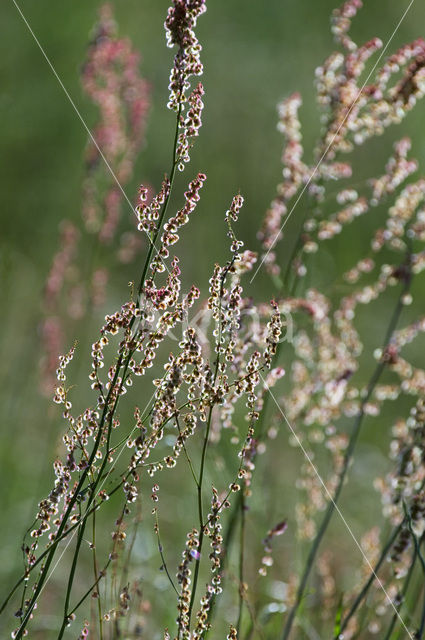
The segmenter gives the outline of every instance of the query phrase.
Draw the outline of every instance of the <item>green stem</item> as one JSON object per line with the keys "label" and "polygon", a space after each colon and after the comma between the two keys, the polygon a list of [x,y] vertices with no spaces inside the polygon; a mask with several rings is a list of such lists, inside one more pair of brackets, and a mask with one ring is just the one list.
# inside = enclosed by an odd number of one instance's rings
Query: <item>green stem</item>
{"label": "green stem", "polygon": [[65,599],[64,610],[64,615],[62,625],[58,635],[58,640],[62,639],[64,633],[69,620],[69,613],[68,613],[70,598],[74,579],[80,550],[87,521],[86,519],[79,528],[77,542],[70,571]]}
{"label": "green stem", "polygon": [[359,593],[341,623],[338,634],[334,640],[338,640],[341,635],[347,626],[350,620],[363,600],[366,596],[375,579],[378,572],[386,558],[392,546],[403,526],[405,518],[393,531],[387,543],[383,549],[380,556],[373,569],[372,573]]}
{"label": "green stem", "polygon": [[[75,613],[78,609],[92,592],[94,588],[96,588],[100,581],[104,576],[99,574],[97,578],[87,590],[77,603],[68,614],[70,616]],[[103,573],[105,573],[109,566],[111,562],[110,558],[108,560],[105,566],[104,565]]]}
{"label": "green stem", "polygon": [[160,232],[164,218],[166,214],[168,207],[171,195],[175,177],[177,165],[177,157],[176,159],[180,120],[182,109],[182,105],[180,102],[177,116],[176,125],[172,156],[172,162],[169,181],[170,182],[167,196],[166,196],[154,235],[150,243],[148,253],[142,273],[138,290],[138,297],[141,295],[148,270],[152,257],[155,248],[155,244]]}
{"label": "green stem", "polygon": [[[122,361],[120,356],[117,365],[115,374],[110,388],[102,415],[94,447],[89,459],[89,465],[84,469],[80,479],[60,524],[57,532],[56,537],[60,538],[66,527],[70,516],[93,463],[101,442],[103,433],[103,429],[110,397],[118,376]],[[39,579],[34,589],[34,593],[28,606],[21,625],[16,635],[16,640],[18,640],[22,637],[36,602],[44,585],[50,567],[56,552],[57,544],[53,543],[49,550],[46,561]]]}
{"label": "green stem", "polygon": [[[68,617],[68,608],[78,560],[85,529],[87,522],[86,518],[79,528],[77,542],[69,576],[65,600],[64,615],[64,619],[61,631],[58,637],[58,640],[62,638]],[[96,492],[108,462],[108,456],[104,455],[102,463],[96,479],[93,485],[89,499],[84,513],[88,512],[96,496]],[[119,401],[120,395],[118,391],[113,406],[110,412],[107,434],[107,452],[110,448],[110,437],[112,429],[113,420]],[[124,378],[131,356],[130,352],[125,363],[123,378]]]}
{"label": "green stem", "polygon": [[410,565],[404,582],[399,605],[397,606],[386,634],[383,640],[390,640],[395,626],[399,618],[399,612],[404,602],[413,572],[415,564],[417,557],[417,552],[415,547],[412,557]]}
{"label": "green stem", "polygon": [[[407,519],[409,531],[413,539],[416,553],[419,558],[422,570],[425,576],[425,560],[422,554],[419,541],[413,529],[411,516],[406,505],[405,501],[403,501],[403,507],[405,515]],[[415,636],[418,640],[422,640],[423,635],[425,630],[425,590],[424,592],[424,603],[422,611],[420,626]]]}
{"label": "green stem", "polygon": [[[370,399],[386,365],[385,361],[381,360],[374,371],[368,384],[366,394],[362,401],[360,410],[355,420],[336,488],[333,496],[329,503],[309,553],[296,595],[295,602],[290,611],[282,632],[282,640],[288,640],[299,608],[304,595],[305,589],[321,543],[331,520],[340,496],[348,470],[359,436],[365,414],[365,406]],[[411,277],[406,277],[399,299],[388,326],[383,344],[383,353],[387,347],[400,318],[403,307],[403,298],[410,289]],[[410,256],[407,261],[410,266]]]}
{"label": "green stem", "polygon": [[[18,580],[11,590],[2,604],[0,610],[0,614],[4,611],[13,595],[23,582],[26,587],[26,579],[30,573],[36,569],[39,565],[51,552],[56,546],[73,532],[76,528],[80,526],[81,522],[77,522],[69,527],[59,535],[57,534],[54,540],[51,544],[37,559]],[[130,474],[127,474],[114,489],[109,492],[110,497],[119,489]],[[96,504],[81,518],[84,520],[99,508],[100,504]],[[130,433],[118,444],[111,448],[110,453],[127,441]],[[84,489],[80,490],[79,495],[83,495],[93,488],[91,483]],[[263,367],[259,367],[261,368],[238,379],[238,381],[248,378],[255,373],[261,371]],[[169,418],[157,428],[159,432],[171,418]],[[179,407],[179,411],[187,406],[190,402],[186,402]],[[110,470],[102,476],[102,480],[106,478],[110,475]],[[151,408],[148,413],[143,415],[143,419],[149,416],[152,410]],[[229,389],[237,383],[234,382],[229,385]],[[200,398],[196,398],[193,402],[202,400]]]}
{"label": "green stem", "polygon": [[[103,429],[111,395],[114,388],[123,363],[123,358],[120,354],[116,367],[114,378],[111,384],[102,414],[97,437],[90,458],[90,465],[84,470],[57,532],[57,537],[61,536],[66,526],[70,515],[86,479],[102,440]],[[179,127],[182,104],[180,103],[177,116],[176,127],[173,149],[173,158],[170,176],[170,186],[160,215],[155,233],[150,245],[143,269],[138,291],[138,297],[140,297],[151,261],[156,242],[168,207],[176,170],[176,157]],[[46,580],[47,574],[56,552],[56,545],[52,545],[48,554],[46,562],[38,582],[34,590],[34,594],[28,606],[15,639],[20,640],[22,637],[36,602]],[[67,592],[66,601],[68,603],[76,567],[73,560]],[[77,542],[76,553],[77,559],[81,543],[81,531]],[[126,371],[133,352],[129,352],[124,368]],[[110,418],[110,424],[112,424],[116,403]],[[106,456],[101,468],[103,472],[107,460]],[[15,587],[6,600],[5,606],[15,589]],[[130,331],[134,323],[134,316],[130,323]],[[91,496],[95,496],[95,486]],[[84,531],[85,525],[85,520],[81,529]],[[108,434],[108,443],[110,436],[110,428]],[[92,504],[90,500],[88,507]]]}
{"label": "green stem", "polygon": [[159,532],[159,526],[157,510],[155,510],[156,527],[156,531],[158,548],[162,563],[162,567],[165,571],[168,579],[178,598],[180,594],[176,587],[172,578],[169,572],[165,558]]}
{"label": "green stem", "polygon": [[204,523],[203,510],[202,491],[205,467],[206,455],[209,438],[213,408],[211,404],[209,411],[207,426],[202,449],[200,469],[199,474],[199,478],[197,486],[197,494],[198,516],[200,525],[199,542],[198,548],[199,556],[196,560],[194,574],[192,591],[188,615],[190,629],[190,621],[196,594],[197,585],[199,576],[200,562],[204,536]]}
{"label": "green stem", "polygon": [[[223,552],[221,562],[222,571],[229,556],[229,552],[235,530],[236,523],[239,517],[242,498],[241,493],[238,493],[236,502],[232,511],[225,534],[223,544]],[[213,595],[208,613],[207,626],[204,636],[206,638],[208,634],[208,630],[210,627],[212,619],[214,615],[217,596]],[[224,579],[224,575],[222,575],[221,585],[223,586]]]}
{"label": "green stem", "polygon": [[241,489],[240,514],[241,521],[240,525],[239,558],[239,598],[238,617],[236,627],[238,638],[240,634],[243,613],[244,595],[244,560],[245,538],[245,525],[246,521],[245,514],[245,506],[244,485]]}
{"label": "green stem", "polygon": [[[96,548],[96,511],[94,510],[92,518],[92,534],[93,556],[93,569],[94,581],[96,582],[98,575],[97,553]],[[97,601],[98,611],[99,633],[99,640],[103,640],[103,622],[102,613],[101,598],[100,593],[98,588],[97,591]]]}
{"label": "green stem", "polygon": [[[200,567],[201,555],[204,537],[204,523],[202,497],[202,492],[207,449],[209,442],[209,438],[214,405],[213,402],[210,406],[207,422],[207,426],[202,449],[200,468],[197,484],[197,492],[198,514],[200,527],[198,551],[199,555],[196,561],[194,575],[191,598],[188,612],[189,628],[194,603],[195,599]],[[219,371],[220,359],[220,353],[222,333],[221,315],[222,311],[222,300],[224,293],[224,286],[226,278],[236,259],[236,254],[232,258],[224,269],[221,278],[219,297],[219,309],[218,332],[216,343],[216,351],[217,355],[216,359],[212,385],[214,389]]]}
{"label": "green stem", "polygon": [[179,434],[182,440],[182,445],[184,453],[197,489],[199,488],[199,482],[196,476],[196,474],[190,457],[188,454],[187,450],[186,445],[183,438],[182,439],[182,434],[178,418],[178,412],[176,412],[175,416],[177,429],[178,427]]}

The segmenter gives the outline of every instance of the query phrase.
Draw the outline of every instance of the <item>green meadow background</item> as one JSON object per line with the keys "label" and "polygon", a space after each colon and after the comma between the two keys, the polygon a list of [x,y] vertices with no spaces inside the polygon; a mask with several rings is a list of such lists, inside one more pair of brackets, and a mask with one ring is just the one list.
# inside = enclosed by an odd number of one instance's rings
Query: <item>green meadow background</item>
{"label": "green meadow background", "polygon": [[[0,515],[0,585],[3,593],[20,572],[22,534],[31,523],[39,499],[48,491],[52,478],[52,463],[64,427],[54,405],[39,394],[40,328],[43,288],[57,244],[59,222],[65,218],[80,224],[83,155],[88,135],[11,0],[4,0],[0,9],[0,148],[0,298],[1,320],[0,349]],[[197,212],[183,232],[180,248],[185,285],[195,282],[205,293],[214,262],[226,259],[227,241],[222,217],[234,193],[242,192],[246,203],[240,221],[240,234],[248,248],[258,249],[257,232],[281,174],[281,136],[276,129],[276,103],[297,89],[305,100],[301,111],[307,160],[312,158],[312,147],[320,129],[313,84],[314,70],[334,47],[328,21],[336,0],[209,0],[207,13],[199,19],[197,32],[203,47],[205,103],[203,126],[188,169],[177,180],[174,204],[178,206],[186,182],[200,170],[209,176]],[[158,187],[169,164],[174,126],[174,115],[166,109],[168,78],[173,52],[165,47],[163,24],[169,2],[165,0],[117,0],[113,3],[120,34],[129,36],[142,56],[141,70],[153,88],[146,143],[138,159],[132,182],[125,190],[132,201],[141,181]],[[100,2],[90,1],[19,0],[20,8],[89,127],[96,123],[96,111],[81,91],[79,73]],[[391,411],[384,413],[363,436],[355,469],[356,495],[349,493],[344,508],[357,535],[379,520],[379,498],[370,485],[379,468],[384,471]],[[425,170],[425,101],[398,127],[354,152],[355,183],[381,173],[395,138],[409,134],[413,139],[413,154]],[[312,283],[328,292],[337,275],[367,248],[372,223],[366,221],[319,252]],[[283,517],[289,517],[297,495],[292,483],[267,483],[271,466],[258,472],[265,492],[254,501],[253,545],[257,553],[267,529]],[[358,42],[377,36],[387,43],[408,4],[407,0],[369,0],[354,22],[353,33]],[[425,5],[415,1],[389,46],[389,53],[405,42],[425,35]],[[143,254],[135,264],[115,269],[108,295],[107,310],[111,311],[127,297],[127,282],[136,278]],[[374,310],[374,322],[361,317],[371,350],[381,342],[390,302],[386,299]],[[306,202],[303,198],[294,213],[279,253],[283,262],[288,258]],[[282,456],[289,474],[300,466],[302,457],[287,445],[287,435],[282,427],[280,454],[274,454],[281,469]],[[256,298],[273,295],[264,271],[246,291]],[[87,357],[78,350],[79,365],[75,367],[76,383],[85,397]],[[337,523],[333,533],[356,567],[358,556]],[[179,508],[183,509],[188,496],[176,490],[177,513],[164,514],[164,531],[170,531]],[[180,557],[185,529],[178,529],[178,541],[171,541],[171,567]],[[136,554],[140,561],[155,554],[151,539],[143,539]],[[86,329],[90,335],[80,342],[83,349],[94,339],[99,316]],[[162,622],[171,624],[176,612],[161,603]],[[55,623],[46,618],[36,637],[45,638]],[[123,206],[122,230],[130,226],[130,212]],[[278,549],[289,554],[292,538],[289,534]],[[52,590],[60,584],[60,568],[52,581]],[[70,345],[80,335],[68,335]]]}

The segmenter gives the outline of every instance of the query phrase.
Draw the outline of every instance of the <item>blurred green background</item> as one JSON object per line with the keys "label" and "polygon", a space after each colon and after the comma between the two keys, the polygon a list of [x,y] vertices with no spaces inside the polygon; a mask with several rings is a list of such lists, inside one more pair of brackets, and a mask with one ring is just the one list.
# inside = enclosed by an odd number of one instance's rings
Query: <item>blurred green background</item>
{"label": "blurred green background", "polygon": [[[0,74],[1,165],[0,303],[2,308],[0,409],[1,431],[0,469],[1,479],[0,585],[4,588],[19,571],[21,535],[32,519],[38,501],[51,483],[51,461],[63,426],[50,402],[38,394],[38,363],[41,355],[39,330],[43,287],[58,240],[58,226],[63,217],[80,224],[81,190],[86,132],[11,0],[5,0],[1,5]],[[226,255],[227,242],[222,218],[234,193],[240,191],[246,199],[239,230],[248,248],[258,249],[256,234],[280,178],[282,137],[276,130],[276,103],[295,90],[302,92],[304,103],[301,111],[307,160],[312,158],[312,147],[320,128],[314,97],[314,68],[334,49],[328,19],[336,0],[268,0],[264,3],[247,0],[210,0],[207,13],[200,18],[197,32],[203,48],[205,99],[204,123],[189,169],[177,179],[176,194],[181,194],[185,184],[199,169],[208,175],[201,202],[180,243],[185,283],[196,282],[205,292],[213,263]],[[166,108],[168,78],[173,52],[165,47],[163,23],[168,5],[166,0],[117,0],[113,3],[120,35],[128,35],[142,55],[142,73],[152,85],[152,100],[145,147],[138,160],[132,182],[125,191],[132,200],[140,181],[158,186],[169,164],[175,117]],[[21,0],[20,8],[90,128],[96,123],[96,111],[81,92],[79,72],[100,3],[96,1],[52,3],[45,0]],[[425,103],[419,104],[402,124],[354,153],[355,182],[381,173],[393,141],[402,135],[413,136],[413,154],[425,169]],[[353,35],[358,42],[377,36],[387,43],[409,2],[369,0],[354,22]],[[368,242],[363,226],[357,225],[346,240],[323,249],[314,280],[326,289],[342,269],[353,262],[359,246]],[[416,0],[393,39],[388,52],[407,41],[425,35],[425,5]],[[368,484],[371,463],[382,467],[387,441],[377,441],[365,445],[359,477]],[[110,306],[122,303],[128,281],[137,277],[137,264],[116,271],[109,293]],[[255,296],[272,290],[263,272],[248,292]],[[295,212],[281,256],[289,255],[298,224]],[[267,496],[272,519],[279,518],[282,495]],[[371,344],[379,343],[382,330],[378,323],[369,327]],[[363,505],[377,505],[377,498],[365,496]],[[358,505],[351,505],[352,516],[359,519]],[[268,517],[259,536],[263,536],[270,523]],[[300,215],[306,202],[301,201],[297,210]],[[380,309],[383,319],[389,310]]]}

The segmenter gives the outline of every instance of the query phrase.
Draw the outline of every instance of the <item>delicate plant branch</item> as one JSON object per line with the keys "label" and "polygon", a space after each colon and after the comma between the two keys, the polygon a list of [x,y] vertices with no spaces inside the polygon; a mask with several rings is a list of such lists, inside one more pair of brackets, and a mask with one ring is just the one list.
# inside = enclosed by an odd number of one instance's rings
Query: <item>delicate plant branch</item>
{"label": "delicate plant branch", "polygon": [[245,594],[244,573],[245,536],[245,526],[246,522],[245,511],[244,486],[241,490],[240,511],[240,529],[239,552],[239,595],[238,616],[236,626],[237,633],[240,634],[242,621],[244,598]]}
{"label": "delicate plant branch", "polygon": [[403,587],[401,591],[399,599],[396,605],[396,609],[392,617],[391,622],[385,635],[384,640],[389,640],[391,638],[396,624],[399,619],[399,613],[401,609],[404,602],[414,569],[417,558],[417,553],[415,548],[411,560],[404,582]]}
{"label": "delicate plant branch", "polygon": [[174,582],[169,572],[167,564],[165,558],[163,548],[161,541],[159,530],[159,525],[157,509],[155,509],[155,532],[157,537],[157,541],[158,549],[161,559],[162,563],[162,568],[165,572],[170,583],[178,598],[180,594],[174,583]]}
{"label": "delicate plant branch", "polygon": [[[396,469],[378,483],[384,499],[384,515],[397,523],[382,549],[374,529],[364,538],[376,553],[370,576],[358,587],[348,612],[338,620],[338,637],[355,621],[361,636],[367,619],[366,595],[375,595],[374,581],[389,595],[377,576],[391,548],[395,569],[389,582],[392,589],[398,562],[406,563],[410,536],[416,546],[402,590],[405,595],[417,558],[425,568],[417,532],[422,530],[425,511],[422,468],[425,415],[425,373],[401,358],[401,349],[425,329],[425,317],[396,331],[403,306],[411,302],[411,276],[425,269],[425,251],[412,253],[425,236],[424,214],[425,180],[408,183],[388,211],[385,228],[376,230],[370,250],[344,275],[350,294],[334,303],[329,293],[306,287],[306,275],[312,273],[309,255],[372,207],[385,202],[418,167],[407,155],[411,145],[405,138],[396,143],[383,175],[370,181],[370,198],[357,193],[354,183],[335,192],[336,210],[329,213],[327,183],[352,178],[351,164],[338,159],[404,116],[425,92],[425,43],[421,38],[401,48],[376,71],[381,55],[369,75],[373,82],[358,88],[368,60],[383,44],[376,38],[359,47],[349,36],[351,22],[362,0],[348,0],[332,14],[332,30],[341,50],[334,53],[316,70],[317,92],[324,128],[315,152],[320,161],[313,170],[305,163],[299,118],[300,94],[292,94],[279,105],[279,130],[284,134],[283,177],[259,234],[263,252],[259,269],[263,262],[279,294],[270,304],[243,296],[243,276],[252,271],[258,255],[246,249],[232,230],[244,198],[235,196],[225,218],[231,243],[231,258],[224,266],[216,265],[210,281],[210,296],[200,311],[208,307],[211,318],[185,325],[190,309],[200,294],[196,286],[182,297],[179,261],[169,253],[196,207],[206,175],[200,173],[188,184],[183,208],[170,215],[177,170],[183,170],[201,125],[203,86],[191,87],[191,77],[201,75],[200,46],[195,33],[196,20],[206,9],[205,0],[173,0],[165,22],[168,45],[177,47],[170,78],[170,106],[176,117],[170,169],[158,193],[147,204],[149,188],[142,186],[136,213],[139,229],[150,239],[136,288],[132,283],[130,298],[114,315],[108,316],[92,349],[92,387],[98,394],[96,403],[74,418],[64,371],[75,350],[60,358],[55,402],[64,405],[66,459],[55,461],[55,486],[40,504],[31,543],[23,543],[25,571],[4,601],[2,612],[19,586],[23,586],[16,639],[24,636],[48,580],[69,547],[69,558],[58,639],[63,638],[76,613],[91,594],[97,598],[97,617],[92,613],[90,632],[106,638],[106,621],[112,618],[116,637],[125,626],[131,636],[132,614],[126,626],[120,619],[130,611],[131,589],[129,570],[135,532],[123,568],[119,595],[116,588],[118,561],[124,547],[126,517],[141,491],[139,474],[154,476],[174,467],[183,455],[193,478],[184,479],[196,492],[196,507],[175,581],[165,557],[157,509],[153,509],[159,556],[177,602],[177,640],[201,640],[209,635],[230,551],[238,525],[238,609],[227,638],[234,640],[245,630],[244,615],[248,611],[252,620],[245,637],[267,637],[270,613],[262,613],[262,594],[252,605],[244,584],[252,568],[246,545],[246,514],[258,454],[265,450],[267,437],[277,436],[276,416],[270,416],[270,390],[285,373],[279,364],[283,359],[290,379],[281,402],[300,434],[292,433],[312,466],[312,458],[302,444],[304,436],[315,451],[321,441],[331,451],[334,476],[315,485],[302,465],[299,486],[312,494],[296,510],[299,534],[313,539],[283,631],[282,640],[289,639],[323,540],[342,493],[365,418],[402,392],[419,398],[408,419],[394,426],[390,452]],[[364,391],[350,377],[360,367],[361,335],[354,320],[357,304],[367,304],[395,283],[402,283],[399,299],[388,324],[379,361]],[[235,480],[220,494],[213,484],[210,509],[206,509],[206,478],[219,440],[228,428],[239,459]],[[154,393],[143,412],[135,407],[133,429],[119,423],[126,403],[120,401],[128,388],[154,364]],[[298,200],[307,188],[310,200],[283,276],[275,248]],[[101,562],[99,553],[103,524],[98,513],[104,501],[122,491],[110,557]],[[73,604],[85,533],[92,524],[92,572],[90,588]],[[324,582],[331,574],[321,558],[320,569],[325,607],[332,610],[337,600],[337,587]],[[296,332],[291,342],[294,357],[283,357],[282,316],[288,312]],[[107,43],[113,60],[120,59],[120,47],[130,51],[129,43],[109,47],[107,20],[90,53]],[[182,339],[162,364],[160,344],[182,324]],[[383,249],[407,254],[403,264],[381,264],[374,257]],[[54,260],[62,278],[72,253],[72,237]],[[382,267],[377,280],[359,290],[348,287],[376,267]],[[126,149],[114,148],[111,156],[122,168],[122,157],[133,159],[137,136]],[[333,426],[343,415],[356,416],[349,437]],[[399,377],[399,384],[385,385],[379,380],[386,368]],[[211,560],[205,593],[199,598],[200,575]],[[395,613],[386,638],[391,637],[402,602],[390,602]],[[100,596],[99,584],[112,562],[112,577]],[[303,632],[316,636],[315,621],[302,620]],[[245,400],[246,435],[236,412]],[[267,540],[286,529],[286,519],[269,532]],[[422,638],[425,628],[425,604],[416,634]],[[189,438],[201,438],[198,454],[193,454]],[[232,506],[223,537],[221,514]],[[108,348],[110,366],[105,376],[101,371]],[[152,488],[152,500],[158,501],[159,478]],[[268,546],[262,569],[273,564]],[[50,530],[45,549],[39,551],[40,539]],[[326,510],[314,535],[318,509]],[[89,623],[85,621],[79,640],[87,638]],[[123,470],[117,460],[129,448]],[[88,83],[95,95],[105,87]],[[94,199],[87,193],[86,214]],[[295,576],[287,581],[289,598]],[[326,505],[320,488],[332,499]],[[132,58],[125,72],[136,69]],[[133,87],[131,72],[124,82]],[[61,541],[66,541],[65,550],[58,554]],[[88,68],[85,79],[95,80]],[[136,97],[124,92],[123,101]],[[167,629],[163,640],[172,640]]]}
{"label": "delicate plant branch", "polygon": [[387,557],[404,524],[405,520],[404,520],[396,527],[395,527],[386,544],[383,548],[379,557],[373,568],[373,571],[356,597],[349,610],[341,621],[339,627],[338,633],[334,640],[337,640],[341,637],[349,622],[368,593],[376,578],[376,576]]}
{"label": "delicate plant branch", "polygon": [[[367,385],[366,392],[361,404],[360,409],[353,426],[346,451],[342,468],[338,478],[338,482],[331,500],[328,504],[326,511],[313,542],[304,567],[296,595],[295,602],[289,613],[283,629],[282,640],[288,640],[296,616],[304,594],[308,579],[312,570],[319,547],[329,525],[339,499],[360,432],[365,414],[365,406],[371,397],[376,386],[386,366],[385,358],[381,358]],[[410,288],[411,284],[410,261],[409,253],[406,262],[409,272],[403,284],[398,301],[387,328],[382,350],[384,355],[397,325],[404,306],[403,300]]]}

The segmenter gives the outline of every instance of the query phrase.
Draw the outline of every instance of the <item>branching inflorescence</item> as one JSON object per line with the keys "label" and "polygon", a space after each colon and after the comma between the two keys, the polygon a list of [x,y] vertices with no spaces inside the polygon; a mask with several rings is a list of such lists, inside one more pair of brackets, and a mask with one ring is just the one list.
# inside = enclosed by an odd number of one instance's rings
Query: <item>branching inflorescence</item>
{"label": "branching inflorescence", "polygon": [[[417,170],[406,137],[396,142],[383,174],[356,189],[346,183],[354,171],[346,155],[403,118],[425,92],[425,42],[420,39],[403,47],[375,67],[362,85],[369,61],[383,45],[376,37],[359,47],[350,37],[351,22],[363,3],[350,0],[332,15],[332,30],[339,47],[316,71],[317,97],[324,127],[309,166],[302,147],[299,93],[280,103],[278,130],[284,135],[283,178],[258,234],[263,251],[256,273],[257,253],[245,249],[235,230],[244,202],[240,193],[233,197],[224,220],[230,247],[227,262],[214,265],[207,297],[195,285],[183,292],[179,258],[173,252],[182,231],[199,206],[205,173],[198,173],[188,183],[180,210],[173,202],[175,175],[190,163],[190,149],[201,128],[204,88],[192,80],[202,74],[201,48],[195,33],[197,20],[206,10],[205,0],[174,0],[165,21],[167,45],[176,49],[170,77],[168,106],[177,116],[171,167],[156,195],[142,184],[135,209],[139,235],[147,240],[143,267],[130,298],[108,316],[92,346],[90,382],[96,400],[79,414],[73,411],[75,390],[67,383],[67,367],[75,354],[75,346],[59,360],[54,401],[63,407],[65,454],[54,463],[55,484],[40,504],[29,542],[24,542],[25,571],[2,607],[22,588],[15,639],[23,637],[33,622],[51,571],[67,546],[64,586],[60,593],[62,613],[56,636],[61,639],[72,628],[90,596],[97,600],[97,616],[80,618],[80,637],[120,637],[122,619],[131,617],[131,584],[117,578],[120,558],[124,558],[128,516],[150,495],[160,562],[168,580],[170,607],[175,606],[175,630],[161,629],[161,636],[173,640],[206,638],[218,621],[215,612],[220,605],[226,609],[227,637],[301,638],[309,624],[320,625],[324,637],[353,638],[375,633],[389,639],[396,626],[417,639],[425,632],[425,604],[413,609],[406,623],[402,606],[416,570],[425,571],[422,548],[425,526],[424,407],[425,371],[404,356],[404,351],[425,328],[425,318],[416,317],[400,328],[404,308],[413,302],[414,279],[425,268],[425,180],[412,178]],[[148,97],[147,83],[137,76],[137,59],[128,41],[115,39],[110,8],[105,8],[83,72],[83,87],[100,109],[102,121],[88,150],[83,209],[86,226],[102,245],[113,242],[122,195],[111,177],[105,193],[99,194],[97,176],[105,157],[121,185],[128,181],[143,135]],[[410,401],[409,415],[394,422],[387,476],[376,479],[389,529],[371,528],[358,545],[364,561],[359,574],[345,591],[337,586],[334,549],[320,550],[335,512],[342,517],[339,504],[364,423],[403,395]],[[290,427],[289,442],[304,454],[296,483],[298,499],[294,515],[264,526],[260,561],[247,551],[247,510],[252,497],[263,490],[256,472],[259,454],[274,455],[268,443]],[[314,269],[314,255],[366,214],[378,220],[368,244],[331,292],[307,284]],[[187,466],[190,473],[185,541],[179,564],[172,569],[160,536],[161,506],[168,498],[160,489],[165,472]],[[277,622],[262,617],[262,589],[246,581],[254,565],[260,583],[271,573],[277,554],[273,539],[289,531],[307,548],[304,566],[297,570],[288,556],[278,563],[286,587]],[[46,306],[53,311],[70,264],[75,258],[78,232],[68,223],[46,290]],[[384,297],[390,309],[380,343],[372,346],[356,322],[361,308]],[[303,226],[285,269],[279,256],[284,227],[297,205]],[[252,279],[263,264],[276,288],[273,301],[265,302],[246,294],[248,277]],[[134,408],[134,423],[129,426],[119,412],[140,377],[148,403]],[[50,315],[44,324],[50,350],[47,371],[59,344],[59,329]],[[93,561],[93,575],[75,578],[88,537]],[[232,579],[231,545],[237,525],[240,529],[237,578]],[[231,483],[219,472],[221,439],[227,443]],[[104,527],[113,535],[105,558],[95,549]],[[307,598],[307,585],[314,572],[318,586],[315,598]],[[237,596],[238,607],[225,606],[223,591]],[[112,503],[118,511],[114,526],[107,525]],[[121,575],[132,572],[130,551]],[[202,323],[191,321],[195,310],[202,310]],[[182,335],[178,344],[170,339],[178,327]],[[144,481],[155,482],[145,497]],[[141,244],[137,238],[129,244],[136,250]],[[364,355],[373,352],[374,366]],[[325,458],[327,471],[317,470]],[[309,204],[299,202],[305,191]],[[89,271],[90,288],[96,272]],[[416,592],[423,595],[423,579]],[[282,446],[281,460],[289,454]]]}

